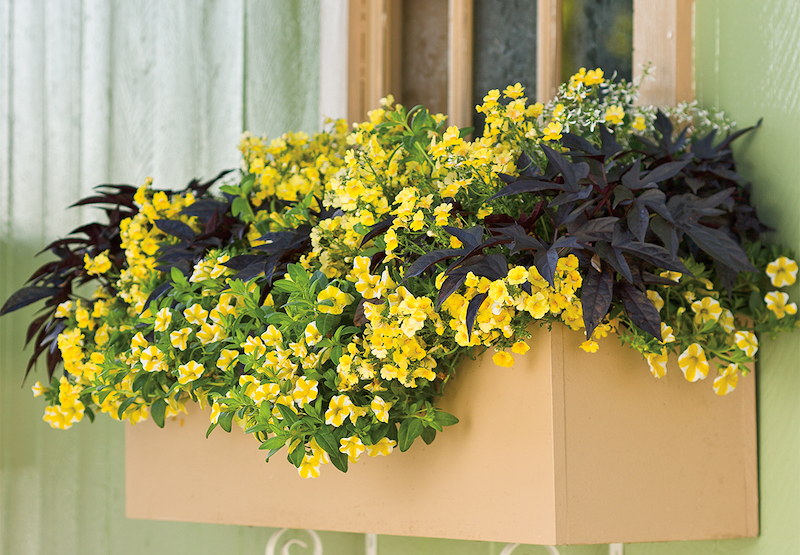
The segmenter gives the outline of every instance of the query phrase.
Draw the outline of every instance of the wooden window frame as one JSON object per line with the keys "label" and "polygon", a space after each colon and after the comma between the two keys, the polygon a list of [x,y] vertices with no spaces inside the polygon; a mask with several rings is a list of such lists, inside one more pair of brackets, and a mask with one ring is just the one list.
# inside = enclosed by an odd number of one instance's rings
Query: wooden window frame
{"label": "wooden window frame", "polygon": [[[662,105],[674,105],[694,98],[693,38],[694,0],[633,0],[633,77],[640,77],[643,64],[653,62],[657,79],[642,82],[640,102]],[[367,111],[378,106],[379,100],[391,92],[400,90],[400,16],[403,0],[349,0],[348,65],[348,118],[352,121],[360,121],[366,118]],[[453,124],[463,127],[470,125],[474,108],[472,94],[472,57],[473,0],[448,0],[448,74],[447,111]],[[537,0],[537,100],[546,100],[553,97],[561,80],[561,0]]]}

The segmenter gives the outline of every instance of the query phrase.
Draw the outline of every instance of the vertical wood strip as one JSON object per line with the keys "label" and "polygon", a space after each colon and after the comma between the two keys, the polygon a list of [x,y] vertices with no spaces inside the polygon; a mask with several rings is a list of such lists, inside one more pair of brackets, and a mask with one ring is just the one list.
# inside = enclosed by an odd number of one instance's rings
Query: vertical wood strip
{"label": "vertical wood strip", "polygon": [[561,0],[537,0],[537,78],[536,89],[537,101],[545,102],[554,96],[561,81],[560,69],[561,65]]}
{"label": "vertical wood strip", "polygon": [[[109,180],[109,154],[111,98],[111,5],[107,0],[83,0],[80,79],[81,93],[80,132],[80,186],[81,196],[87,196],[93,187]],[[94,214],[87,214],[83,217],[88,220]]]}
{"label": "vertical wood strip", "polygon": [[197,2],[190,0],[172,0],[158,3],[154,17],[155,31],[153,38],[155,43],[153,85],[154,118],[153,141],[153,175],[155,187],[176,190],[185,186],[196,174],[198,165],[201,122],[206,116],[200,109],[200,91],[196,84],[202,83],[203,63],[201,56],[202,9],[197,9]]}
{"label": "vertical wood strip", "polygon": [[448,39],[448,108],[450,123],[459,127],[465,127],[471,125],[473,110],[472,87],[472,67],[473,55],[472,51],[473,5],[473,0],[449,0]]}
{"label": "vertical wood strip", "polygon": [[244,42],[242,37],[245,24],[245,0],[205,0],[203,7],[202,34],[201,40],[203,69],[199,76],[200,81],[196,85],[201,92],[199,109],[202,114],[200,132],[200,152],[197,173],[209,179],[223,169],[236,168],[239,164],[239,153],[236,147],[244,127],[243,114],[244,90]]}
{"label": "vertical wood strip", "polygon": [[664,0],[660,2],[650,2],[646,0],[634,0],[633,53],[634,77],[641,77],[643,65],[651,62],[654,66],[653,79],[645,80],[641,86],[640,102],[645,104],[664,105],[674,105],[682,101],[688,101],[694,99],[693,29],[694,0]]}
{"label": "vertical wood strip", "polygon": [[320,9],[320,78],[319,111],[322,122],[327,118],[338,119],[347,117],[348,101],[348,2],[339,0],[321,0]]}
{"label": "vertical wood strip", "polygon": [[[32,254],[42,247],[43,166],[44,98],[42,84],[44,80],[44,3],[40,0],[11,3],[10,70],[11,74],[10,107],[11,124],[10,129],[9,198],[10,232],[8,236],[10,259],[16,261],[11,281],[12,287],[19,287],[33,269]],[[41,553],[42,543],[41,531],[46,521],[43,516],[43,493],[40,460],[43,442],[36,429],[38,412],[18,394],[19,375],[0,377],[4,390],[2,410],[14,416],[14,422],[4,422],[0,437],[24,437],[30,442],[28,450],[4,449],[1,468],[4,482],[2,503],[15,509],[5,524],[2,540],[10,552]],[[7,323],[12,344],[16,349],[23,342],[25,317],[33,314],[29,309],[20,314],[14,314]]]}
{"label": "vertical wood strip", "polygon": [[150,0],[135,4],[122,0],[114,0],[112,7],[112,27],[111,88],[112,92],[110,150],[110,179],[116,182],[140,185],[147,176],[152,175],[154,168],[155,105],[154,100],[155,42],[156,17],[158,1]]}
{"label": "vertical wood strip", "polygon": [[245,23],[247,43],[245,47],[246,71],[246,108],[245,127],[255,134],[265,133],[271,137],[278,136],[288,131],[312,131],[318,128],[319,88],[319,0],[248,0],[246,7],[247,19]]}

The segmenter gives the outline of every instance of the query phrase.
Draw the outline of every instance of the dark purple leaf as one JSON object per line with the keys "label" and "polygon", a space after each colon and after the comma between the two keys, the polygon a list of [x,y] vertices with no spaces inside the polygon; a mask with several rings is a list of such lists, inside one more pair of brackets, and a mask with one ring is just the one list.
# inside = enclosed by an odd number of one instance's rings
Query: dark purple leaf
{"label": "dark purple leaf", "polygon": [[370,227],[370,231],[365,235],[361,242],[360,246],[362,246],[375,237],[387,231],[391,226],[396,218],[394,215]]}
{"label": "dark purple leaf", "polygon": [[593,331],[606,316],[610,307],[613,296],[614,274],[607,266],[601,265],[602,271],[598,271],[590,266],[581,287],[581,301],[587,340],[591,338]]}
{"label": "dark purple leaf", "polygon": [[627,221],[628,227],[631,232],[640,242],[644,242],[645,236],[648,228],[649,220],[649,213],[644,203],[637,199],[632,203],[627,216]]}
{"label": "dark purple leaf", "polygon": [[190,226],[183,222],[176,220],[169,220],[162,219],[158,220],[155,220],[154,223],[158,229],[165,233],[176,237],[184,241],[191,242],[195,237],[195,233]]}
{"label": "dark purple leaf", "polygon": [[617,286],[619,296],[622,301],[625,312],[633,323],[643,331],[651,335],[658,340],[661,341],[661,323],[660,316],[658,311],[649,299],[639,288],[630,283],[620,282]]}
{"label": "dark purple leaf", "polygon": [[515,182],[505,187],[487,199],[486,203],[501,197],[509,196],[519,194],[543,191],[552,190],[565,190],[565,187],[561,184],[548,181],[526,179]]}
{"label": "dark purple leaf", "polygon": [[571,163],[562,155],[546,145],[542,144],[541,147],[551,165],[552,164],[564,178],[565,182],[564,190],[573,192],[577,192],[579,187],[578,183],[588,175],[589,171],[589,165],[585,162]]}
{"label": "dark purple leaf", "polygon": [[468,339],[471,340],[471,335],[475,320],[480,307],[489,294],[485,292],[484,293],[480,293],[471,299],[468,305],[466,316],[466,324],[468,332]]}
{"label": "dark purple leaf", "polygon": [[444,226],[443,229],[460,240],[469,250],[479,246],[482,241],[485,230],[482,226],[475,226],[469,229],[462,229],[450,226]]}
{"label": "dark purple leaf", "polygon": [[420,275],[431,266],[441,261],[454,257],[464,255],[467,251],[464,249],[444,249],[430,252],[422,256],[415,261],[408,270],[404,278],[404,281],[410,278]]}
{"label": "dark purple leaf", "polygon": [[597,241],[595,244],[595,250],[599,257],[607,262],[629,282],[633,282],[633,277],[629,266],[623,255],[621,250],[612,247],[606,241]]}
{"label": "dark purple leaf", "polygon": [[551,247],[547,250],[540,250],[535,253],[534,258],[535,265],[541,276],[545,278],[552,287],[555,287],[554,278],[558,260],[558,254],[556,249]]}
{"label": "dark purple leaf", "polygon": [[44,298],[58,294],[61,290],[59,288],[36,286],[28,286],[20,289],[11,295],[0,309],[0,316],[12,312],[29,305]]}
{"label": "dark purple leaf", "polygon": [[698,247],[715,259],[722,261],[736,271],[756,272],[758,271],[750,262],[745,251],[737,242],[724,232],[720,230],[701,225],[688,225],[684,229],[686,233]]}
{"label": "dark purple leaf", "polygon": [[463,284],[466,279],[466,272],[462,272],[460,273],[454,273],[448,276],[442,284],[441,288],[439,290],[435,307],[437,311],[448,297],[454,293]]}

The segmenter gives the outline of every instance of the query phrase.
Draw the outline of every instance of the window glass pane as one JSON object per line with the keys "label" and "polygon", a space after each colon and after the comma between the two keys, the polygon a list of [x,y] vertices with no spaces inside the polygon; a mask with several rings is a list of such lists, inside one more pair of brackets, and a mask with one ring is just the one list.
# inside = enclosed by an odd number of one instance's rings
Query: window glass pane
{"label": "window glass pane", "polygon": [[403,54],[401,59],[402,73],[401,78],[402,90],[398,100],[409,108],[419,104],[424,105],[433,113],[447,113],[447,97],[448,61],[447,57],[448,39],[448,0],[403,0],[402,5],[402,42]]}
{"label": "window glass pane", "polygon": [[630,80],[632,76],[632,38],[633,4],[632,0],[562,0],[562,64],[561,73],[564,80],[581,68],[593,69],[599,67],[610,77],[615,70],[619,77]]}
{"label": "window glass pane", "polygon": [[[526,88],[528,98],[533,100],[535,96],[536,78],[536,2],[531,0],[474,0],[473,59],[473,105],[481,104],[483,98],[490,89],[503,89],[507,86],[519,82]],[[474,114],[476,133],[479,134],[483,127],[483,118],[481,114]]]}

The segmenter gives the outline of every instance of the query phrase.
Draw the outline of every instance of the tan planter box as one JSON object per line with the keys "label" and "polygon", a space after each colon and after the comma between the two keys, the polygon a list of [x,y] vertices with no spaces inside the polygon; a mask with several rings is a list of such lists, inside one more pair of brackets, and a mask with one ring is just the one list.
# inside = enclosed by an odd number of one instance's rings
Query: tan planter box
{"label": "tan planter box", "polygon": [[582,335],[556,326],[552,332],[536,329],[528,355],[518,356],[515,368],[497,368],[488,357],[462,365],[443,406],[462,420],[426,447],[420,440],[407,452],[379,458],[361,458],[345,475],[328,465],[317,480],[301,479],[293,466],[278,456],[267,465],[253,438],[217,430],[205,439],[209,416],[199,411],[174,419],[162,430],[151,423],[126,428],[126,504],[128,517],[139,518],[544,544],[632,542],[754,537],[758,534],[758,513],[755,375],[740,380],[737,390],[725,397],[715,396],[709,382],[688,384],[673,360],[665,378],[654,380],[638,353],[621,346],[615,337],[602,341],[599,353],[589,355],[578,348]]}

